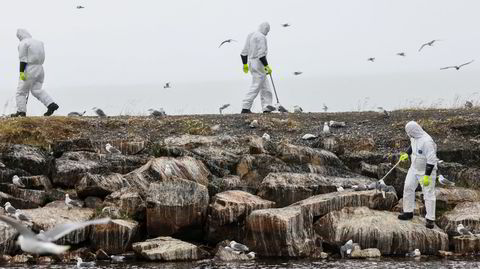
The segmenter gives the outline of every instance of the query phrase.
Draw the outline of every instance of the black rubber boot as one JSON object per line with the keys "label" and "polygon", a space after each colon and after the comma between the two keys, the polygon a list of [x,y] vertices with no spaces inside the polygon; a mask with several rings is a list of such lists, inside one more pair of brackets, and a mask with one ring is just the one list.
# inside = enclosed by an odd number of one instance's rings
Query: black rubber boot
{"label": "black rubber boot", "polygon": [[241,114],[251,114],[252,113],[251,110],[247,109],[242,109]]}
{"label": "black rubber boot", "polygon": [[47,112],[43,115],[46,116],[50,116],[60,107],[55,103],[50,103],[52,104],[48,105],[47,110],[48,108]]}
{"label": "black rubber boot", "polygon": [[426,220],[426,227],[429,229],[433,229],[435,225],[435,222],[431,220],[427,219]]}
{"label": "black rubber boot", "polygon": [[403,220],[409,220],[413,219],[413,213],[409,213],[405,212],[403,214],[398,216],[398,219]]}
{"label": "black rubber boot", "polygon": [[26,113],[24,112],[18,112],[13,114],[9,115],[12,117],[26,117]]}

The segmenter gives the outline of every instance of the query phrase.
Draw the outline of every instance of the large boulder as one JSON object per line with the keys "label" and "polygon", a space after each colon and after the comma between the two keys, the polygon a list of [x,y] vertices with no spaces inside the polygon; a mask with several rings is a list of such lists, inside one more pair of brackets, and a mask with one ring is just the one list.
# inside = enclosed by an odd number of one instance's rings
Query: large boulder
{"label": "large boulder", "polygon": [[133,249],[137,255],[138,255],[149,261],[184,261],[199,260],[207,257],[207,253],[196,246],[192,244],[176,239],[169,237],[159,237],[154,239],[150,239],[146,241],[133,244]]}
{"label": "large boulder", "polygon": [[350,239],[357,243],[363,248],[378,248],[383,255],[402,255],[415,249],[419,249],[423,254],[434,255],[440,250],[448,250],[448,235],[438,228],[432,229],[425,228],[425,220],[415,216],[412,221],[404,221],[398,220],[396,213],[383,211],[377,211],[364,207],[359,208],[345,208],[339,211],[332,212],[319,219],[314,226],[316,232],[325,244],[338,247],[342,245]]}
{"label": "large boulder", "polygon": [[0,184],[0,191],[6,193],[7,193],[19,199],[30,202],[28,208],[34,208],[39,207],[45,205],[48,201],[48,197],[46,192],[42,190],[35,190],[18,188],[18,187],[12,184],[6,184],[2,183],[4,184]]}
{"label": "large boulder", "polygon": [[196,159],[202,160],[209,170],[216,176],[220,177],[224,177],[235,173],[236,166],[241,158],[241,154],[235,151],[219,147],[211,147],[203,146],[190,150],[194,155]]}
{"label": "large boulder", "polygon": [[234,175],[232,176],[228,176],[221,178],[217,178],[215,177],[211,179],[208,186],[209,194],[211,196],[213,196],[219,193],[231,190],[243,190],[247,191],[248,189],[246,185],[241,180],[239,176]]}
{"label": "large boulder", "polygon": [[287,206],[299,201],[315,195],[336,192],[338,187],[341,186],[344,188],[350,188],[354,185],[365,184],[369,184],[373,182],[370,179],[361,177],[349,178],[344,178],[329,176],[323,176],[318,174],[308,173],[270,173],[263,181],[259,189],[258,195],[261,197],[275,202],[277,207],[282,207]]}
{"label": "large boulder", "polygon": [[151,184],[147,194],[147,233],[151,236],[173,235],[182,228],[193,227],[202,225],[205,219],[209,200],[208,189],[202,185],[189,180],[177,179]]}
{"label": "large boulder", "polygon": [[215,195],[213,198],[208,210],[207,225],[208,229],[207,234],[208,241],[216,243],[226,239],[239,241],[243,241],[245,234],[245,218],[253,211],[259,209],[264,209],[273,207],[276,203],[265,200],[259,197],[243,191],[227,191]]}
{"label": "large boulder", "polygon": [[315,241],[313,238],[312,221],[313,222],[311,214],[305,209],[301,207],[288,207],[279,209],[269,209],[257,210],[251,213],[247,218],[247,236],[245,242],[250,249],[262,256],[279,257],[308,257],[315,249]]}
{"label": "large boulder", "polygon": [[4,206],[5,202],[10,202],[13,207],[17,209],[28,209],[38,207],[38,205],[36,205],[27,200],[20,198],[14,196],[0,191],[0,206]]}
{"label": "large boulder", "polygon": [[89,152],[80,151],[78,152],[68,152],[64,154],[59,158],[55,160],[55,166],[52,180],[54,185],[65,187],[73,187],[88,173],[96,174],[113,173],[127,173],[136,169],[147,163],[149,157],[143,156],[128,156],[117,154],[100,154]]}
{"label": "large boulder", "polygon": [[121,214],[129,218],[141,221],[146,219],[146,205],[145,198],[142,191],[138,189],[134,188],[124,188],[120,190],[115,192],[114,192],[105,198],[104,204],[110,207],[112,206],[119,209]]}
{"label": "large boulder", "polygon": [[438,226],[450,235],[453,236],[458,234],[456,230],[458,224],[462,224],[471,231],[476,233],[480,232],[480,202],[466,202],[457,205],[453,210],[446,213],[437,221]]}
{"label": "large boulder", "polygon": [[8,145],[3,147],[0,151],[1,152],[0,159],[7,167],[13,167],[24,170],[33,175],[48,175],[50,170],[50,159],[47,153],[43,151],[38,148],[26,145]]}
{"label": "large boulder", "polygon": [[453,237],[452,242],[452,243],[455,253],[466,255],[464,254],[477,255],[480,250],[480,237],[476,236],[465,235],[461,236],[457,236]]}
{"label": "large boulder", "polygon": [[65,140],[61,140],[53,141],[55,142],[51,145],[52,151],[55,157],[61,157],[65,152],[80,151],[84,151],[95,152],[95,149],[91,140],[87,138],[80,138],[82,139]]}
{"label": "large boulder", "polygon": [[361,165],[363,161],[363,163],[374,164],[379,164],[384,162],[387,161],[387,157],[383,155],[385,154],[369,151],[362,150],[364,151],[359,151],[349,152],[341,156],[341,159],[345,164],[348,167],[353,171],[359,173],[361,173]]}
{"label": "large boulder", "polygon": [[[480,202],[480,191],[476,190],[457,187],[453,188],[436,188],[436,207],[438,212],[444,212],[452,209],[458,204],[466,202]],[[423,200],[423,193],[418,192],[416,197]]]}
{"label": "large boulder", "polygon": [[16,229],[15,229],[6,223],[2,221],[0,221],[0,254],[5,254],[10,255],[15,254],[15,253],[18,248],[15,243],[16,241],[17,233]]}
{"label": "large boulder", "polygon": [[139,230],[139,226],[138,222],[130,220],[124,220],[116,219],[118,220],[113,220],[108,224],[99,225],[93,226],[90,236],[91,246],[96,250],[102,249],[109,254],[120,254],[124,253],[130,249],[132,244],[137,238]]}
{"label": "large boulder", "polygon": [[0,183],[11,183],[12,181],[13,176],[16,175],[20,177],[24,176],[28,176],[31,174],[26,171],[18,168],[0,167]]}
{"label": "large boulder", "polygon": [[480,189],[480,183],[477,178],[480,178],[480,169],[476,167],[463,165],[458,163],[450,163],[444,162],[439,165],[439,169],[445,177],[446,177],[450,180],[455,181],[457,187],[458,186],[474,189]]}
{"label": "large boulder", "polygon": [[299,146],[286,143],[279,143],[273,150],[269,146],[268,152],[273,155],[287,163],[292,164],[309,164],[328,168],[332,168],[335,170],[346,170],[345,166],[336,155],[329,151],[320,149],[316,149],[308,147],[303,146]]}
{"label": "large boulder", "polygon": [[129,180],[117,173],[97,174],[86,173],[84,177],[77,183],[76,188],[77,195],[81,198],[85,198],[89,196],[93,196],[103,198],[108,195],[123,188],[132,187],[142,189],[148,189],[149,183],[148,181],[141,180],[141,178],[138,180]]}

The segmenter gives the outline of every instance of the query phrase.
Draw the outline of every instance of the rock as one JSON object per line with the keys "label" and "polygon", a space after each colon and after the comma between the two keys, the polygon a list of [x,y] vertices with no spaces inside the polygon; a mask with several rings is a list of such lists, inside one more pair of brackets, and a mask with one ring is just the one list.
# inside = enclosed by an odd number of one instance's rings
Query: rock
{"label": "rock", "polygon": [[[461,203],[468,202],[476,202],[480,201],[480,191],[464,188],[456,187],[454,188],[436,188],[436,205],[437,211],[445,211],[453,209],[456,205]],[[417,193],[417,196],[423,200],[423,193]]]}
{"label": "rock", "polygon": [[86,173],[76,186],[76,190],[77,194],[80,198],[85,198],[89,196],[93,196],[98,197],[103,199],[108,195],[123,188],[128,187],[135,187],[141,189],[148,189],[149,183],[148,181],[139,179],[140,180],[131,180],[131,178],[127,179],[120,174],[115,173],[101,174],[103,175],[96,174]]}
{"label": "rock", "polygon": [[97,250],[101,249],[110,254],[121,254],[125,252],[130,249],[132,244],[137,238],[139,230],[139,226],[138,222],[130,220],[118,220],[112,220],[111,223],[107,224],[93,226],[90,236],[90,241],[93,249]]}
{"label": "rock", "polygon": [[109,205],[113,205],[117,207],[121,212],[121,213],[130,218],[137,220],[145,220],[146,216],[146,203],[144,198],[139,190],[134,188],[125,188],[121,190],[111,194],[105,198],[105,204]]}
{"label": "rock", "polygon": [[179,240],[169,237],[158,237],[158,238],[147,240],[148,241],[133,244],[133,248],[136,253],[141,256],[145,259],[151,261],[184,261],[199,260],[205,258],[208,254],[196,246],[192,244]]}
{"label": "rock", "polygon": [[213,197],[214,196],[218,193],[231,190],[245,190],[246,192],[247,188],[243,181],[241,181],[239,176],[226,176],[228,177],[220,178],[213,178],[209,183],[208,187],[209,195]]}
{"label": "rock", "polygon": [[2,183],[4,184],[0,184],[0,191],[7,193],[17,198],[27,202],[22,208],[34,208],[42,206],[46,204],[48,200],[47,199],[47,195],[45,191],[39,190],[34,190],[18,188],[18,187],[12,184],[8,184]]}
{"label": "rock", "polygon": [[[480,176],[480,169],[476,167],[463,165],[458,163],[452,163],[444,162],[439,165],[439,171],[447,178],[451,180],[455,181],[456,185],[459,186],[468,188],[473,189],[480,189],[480,183],[477,181]],[[462,158],[461,161],[466,160]]]}
{"label": "rock", "polygon": [[20,254],[22,255],[17,255],[12,258],[10,262],[13,264],[20,264],[31,263],[35,262],[35,260],[33,256],[25,254]]}
{"label": "rock", "polygon": [[141,141],[119,140],[107,140],[109,141],[102,140],[98,140],[100,141],[95,141],[93,142],[95,149],[96,147],[96,152],[107,154],[106,147],[105,147],[107,143],[111,144],[114,147],[119,150],[120,150],[121,154],[126,155],[136,155],[141,153],[145,148],[145,141]]}
{"label": "rock", "polygon": [[378,179],[378,175],[379,173],[378,169],[379,169],[377,165],[373,165],[363,162],[361,162],[361,168],[360,166],[361,171],[361,175],[363,175],[372,178]]}
{"label": "rock", "polygon": [[313,252],[315,245],[313,240],[312,221],[312,216],[304,209],[300,207],[287,207],[289,208],[256,210],[247,217],[247,235],[245,243],[253,251],[262,256],[279,257],[307,257]]}
{"label": "rock", "polygon": [[55,263],[55,259],[54,261],[53,257],[45,256],[41,257],[39,257],[36,259],[36,263],[39,264],[50,264]]}
{"label": "rock", "polygon": [[[58,201],[47,204],[45,207],[36,209],[30,209],[24,210],[24,213],[31,217],[33,224],[33,230],[38,231],[42,230],[46,231],[60,224],[75,222],[81,222],[93,219],[95,212],[94,210],[85,208],[74,208],[69,210],[63,201]],[[88,238],[90,233],[91,225],[82,229],[79,229],[72,232],[58,240],[57,243],[63,245],[77,245],[88,240]]]}
{"label": "rock", "polygon": [[12,183],[12,179],[14,175],[16,175],[20,177],[29,176],[31,174],[26,171],[18,168],[0,167],[0,183]]}
{"label": "rock", "polygon": [[480,232],[480,202],[467,202],[456,205],[453,210],[446,213],[437,221],[438,226],[446,232],[451,236],[458,235],[457,231],[456,231],[458,224],[463,224],[466,228],[474,233]]}
{"label": "rock", "polygon": [[273,155],[287,163],[292,164],[307,164],[314,165],[322,167],[332,168],[336,170],[340,170],[345,171],[346,167],[345,166],[336,155],[329,151],[310,148],[311,147],[298,146],[285,143],[280,143],[273,151],[269,149],[269,153]]}
{"label": "rock", "polygon": [[294,207],[299,206],[307,209],[314,218],[320,217],[334,211],[341,210],[347,207],[366,207],[377,210],[390,210],[397,202],[397,196],[393,193],[386,193],[386,198],[384,199],[381,193],[374,190],[368,191],[353,191],[339,192],[317,195],[311,197],[293,204],[291,205]]}
{"label": "rock", "polygon": [[464,255],[467,254],[477,254],[480,250],[480,237],[476,236],[471,236],[465,235],[463,236],[457,236],[453,237],[452,242],[452,243],[454,247],[454,251],[455,253]]}
{"label": "rock", "polygon": [[174,146],[181,147],[189,149],[195,148],[201,146],[225,146],[230,144],[235,144],[236,142],[234,138],[228,135],[211,136],[191,135],[186,134],[181,136],[169,137],[164,140],[164,144],[168,146]]}
{"label": "rock", "polygon": [[239,161],[241,157],[240,153],[235,150],[231,150],[219,147],[209,147],[203,146],[198,148],[192,149],[193,157],[203,162],[210,172],[219,177],[224,177],[232,174],[235,172],[236,166]]}
{"label": "rock", "polygon": [[59,158],[55,160],[55,164],[53,176],[53,185],[70,188],[75,186],[87,173],[95,174],[112,173],[118,173],[125,174],[138,168],[147,163],[148,159],[146,156],[128,156],[117,154],[107,154],[109,155],[80,151],[78,152],[68,152],[64,154]]}
{"label": "rock", "polygon": [[20,178],[24,184],[26,189],[41,190],[49,190],[53,187],[48,177],[41,175],[39,176],[21,176]]}
{"label": "rock", "polygon": [[[415,198],[415,204],[414,215],[416,215],[421,217],[425,216],[426,212],[426,211],[424,203],[417,198],[416,200]],[[396,212],[403,213],[403,198],[399,200],[397,204],[392,210],[392,211]]]}
{"label": "rock", "polygon": [[90,251],[91,250],[85,247],[84,247],[68,251],[61,254],[55,257],[62,263],[71,263],[71,262],[76,260],[78,257],[83,259],[83,261],[93,261],[97,260],[95,254]]}
{"label": "rock", "polygon": [[443,251],[441,250],[438,252],[439,256],[444,257],[449,257],[454,255],[454,253],[449,251]]}
{"label": "rock", "polygon": [[64,152],[82,151],[95,152],[95,150],[91,140],[89,139],[85,139],[81,138],[83,139],[63,140],[59,140],[54,142],[51,146],[53,152],[55,157],[58,158],[62,156]]}
{"label": "rock", "polygon": [[17,232],[14,228],[2,221],[0,221],[0,253],[3,254],[8,254],[13,255],[18,250],[18,246],[15,243],[17,238]]}
{"label": "rock", "polygon": [[3,205],[7,202],[10,202],[12,206],[16,208],[17,209],[28,209],[36,206],[34,205],[36,204],[32,204],[30,201],[15,197],[11,195],[0,191],[0,206],[5,206]]}
{"label": "rock", "polygon": [[282,207],[287,206],[299,201],[315,195],[329,193],[337,191],[337,187],[350,188],[354,185],[364,184],[368,184],[372,183],[372,180],[360,177],[354,178],[344,178],[305,173],[270,173],[263,181],[259,189],[258,195],[263,198],[275,202],[277,207]]}
{"label": "rock", "polygon": [[379,258],[381,257],[381,253],[379,249],[374,248],[371,248],[367,249],[354,249],[351,254],[351,258],[356,259],[362,259],[375,258]]}
{"label": "rock", "polygon": [[[265,154],[266,152],[263,145],[264,141],[264,140],[262,137],[255,136],[251,136],[250,138],[249,136],[249,153],[253,155],[256,154]],[[269,137],[268,133],[265,137]],[[265,141],[269,141],[269,139],[266,139]]]}
{"label": "rock", "polygon": [[219,247],[216,253],[215,254],[214,259],[220,261],[226,262],[239,261],[243,261],[252,260],[246,254],[242,253],[236,253],[227,249],[224,248],[226,247]]}
{"label": "rock", "polygon": [[101,208],[103,202],[101,198],[95,197],[90,196],[86,198],[85,199],[85,206],[88,208],[94,209]]}
{"label": "rock", "polygon": [[361,163],[363,162],[371,164],[378,164],[383,163],[387,161],[385,156],[383,154],[369,151],[359,151],[355,152],[349,152],[341,156],[341,160],[345,163],[345,165],[353,171],[357,173],[361,173]]}
{"label": "rock", "polygon": [[345,153],[345,149],[337,137],[332,136],[328,136],[320,139],[314,140],[316,141],[312,143],[312,147],[315,148],[320,148],[331,152],[337,155],[338,156],[342,155]]}
{"label": "rock", "polygon": [[47,175],[50,170],[50,160],[47,154],[43,151],[37,148],[31,146],[23,145],[8,145],[3,148],[0,152],[2,152],[0,159],[6,166],[18,168],[28,172],[32,175]]}
{"label": "rock", "polygon": [[398,220],[396,213],[383,211],[376,211],[363,207],[359,208],[345,208],[339,211],[332,212],[319,219],[314,226],[315,231],[325,244],[338,247],[350,239],[357,243],[363,248],[378,248],[383,255],[403,255],[414,249],[418,248],[422,254],[432,255],[436,254],[439,250],[448,250],[448,235],[439,229],[429,229],[425,227],[425,220],[418,217],[414,217],[413,221],[404,221]]}
{"label": "rock", "polygon": [[207,187],[192,181],[182,179],[178,179],[173,181],[168,181],[151,184],[147,196],[147,232],[150,236],[171,235],[183,228],[202,225],[205,219],[209,198]]}
{"label": "rock", "polygon": [[0,255],[0,263],[4,264],[9,263],[11,262],[12,258],[12,256],[8,255]]}
{"label": "rock", "polygon": [[253,211],[259,209],[264,209],[273,207],[276,203],[265,200],[257,196],[241,191],[227,191],[215,195],[208,209],[207,226],[207,238],[209,242],[218,242],[226,238],[238,241],[243,241],[245,233],[244,226],[246,217]]}

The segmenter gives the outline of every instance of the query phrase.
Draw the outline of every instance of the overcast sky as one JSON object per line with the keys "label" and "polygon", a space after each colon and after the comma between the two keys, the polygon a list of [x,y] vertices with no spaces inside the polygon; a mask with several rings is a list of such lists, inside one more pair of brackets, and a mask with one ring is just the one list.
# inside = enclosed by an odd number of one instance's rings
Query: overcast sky
{"label": "overcast sky", "polygon": [[[108,114],[131,113],[140,114],[153,107],[164,107],[169,114],[216,113],[219,106],[225,103],[233,104],[228,112],[238,112],[243,97],[250,85],[250,75],[243,74],[239,54],[248,33],[256,29],[261,22],[268,21],[271,25],[268,56],[281,102],[285,106],[301,105],[306,111],[320,111],[324,102],[332,111],[363,110],[381,106],[390,109],[408,106],[426,106],[442,102],[446,106],[452,106],[457,94],[461,101],[468,98],[479,99],[480,81],[480,0],[410,0],[396,1],[374,0],[250,0],[236,1],[214,0],[183,0],[169,1],[147,0],[98,0],[92,1],[39,0],[0,1],[0,115],[4,104],[9,101],[8,113],[13,112],[13,98],[18,80],[18,59],[16,29],[20,27],[28,29],[34,38],[44,41],[46,49],[46,78],[44,87],[61,106],[60,115],[71,111],[89,110],[94,106],[103,107]],[[440,71],[439,67],[460,64],[477,58],[475,63],[458,72],[454,70]],[[42,114],[45,108],[31,97],[28,114]],[[417,53],[421,44],[432,39],[443,39],[436,46]],[[238,40],[219,49],[218,44],[229,37]],[[162,85],[169,80],[174,88],[165,90]],[[367,57],[376,57],[376,63],[366,62]],[[279,25],[288,22],[293,26],[284,29]],[[399,52],[406,52],[407,58],[395,56]],[[295,77],[293,71],[304,71],[303,75]],[[76,9],[76,5],[84,5],[85,9]],[[257,102],[254,110],[260,110]]]}

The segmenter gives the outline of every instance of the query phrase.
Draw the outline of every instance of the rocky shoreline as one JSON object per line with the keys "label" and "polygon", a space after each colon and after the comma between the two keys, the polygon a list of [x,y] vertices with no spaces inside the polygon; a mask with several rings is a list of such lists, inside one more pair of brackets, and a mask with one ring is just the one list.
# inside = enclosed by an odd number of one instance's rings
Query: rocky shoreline
{"label": "rocky shoreline", "polygon": [[[13,263],[34,262],[68,262],[78,255],[85,260],[108,260],[111,255],[124,255],[130,259],[165,262],[207,259],[232,260],[249,260],[245,253],[227,252],[225,247],[232,240],[245,244],[259,257],[318,258],[339,257],[339,248],[350,239],[357,244],[352,258],[402,256],[418,248],[423,255],[470,255],[480,251],[480,238],[458,235],[455,229],[460,222],[477,234],[480,230],[479,152],[480,121],[476,110],[394,111],[388,119],[377,113],[335,113],[279,115],[183,116],[159,118],[50,118],[0,119],[0,204],[8,202],[32,219],[27,224],[35,231],[46,230],[58,224],[104,217],[113,218],[112,223],[80,229],[60,239],[58,243],[72,245],[73,251],[59,257],[35,257],[22,254],[15,244],[16,230],[0,221],[0,261]],[[432,231],[425,227],[424,211],[420,191],[414,221],[401,223],[396,217],[400,209],[407,163],[398,168],[384,180],[397,191],[383,194],[375,190],[354,191],[353,186],[373,183],[384,175],[398,159],[398,153],[409,143],[402,130],[405,122],[413,119],[419,121],[438,143],[442,174],[456,182],[457,187],[440,186],[437,190],[437,226]],[[345,121],[346,127],[332,128],[331,134],[322,134],[323,121]],[[86,203],[82,208],[69,208],[64,204],[65,193]],[[110,154],[104,149],[107,142],[121,150],[121,154]],[[25,184],[25,189],[12,184],[13,175],[18,175]],[[310,140],[300,139],[306,133],[316,134],[317,138]],[[258,120],[258,127],[250,128],[251,120]],[[269,133],[271,140],[262,138],[263,133]]]}

